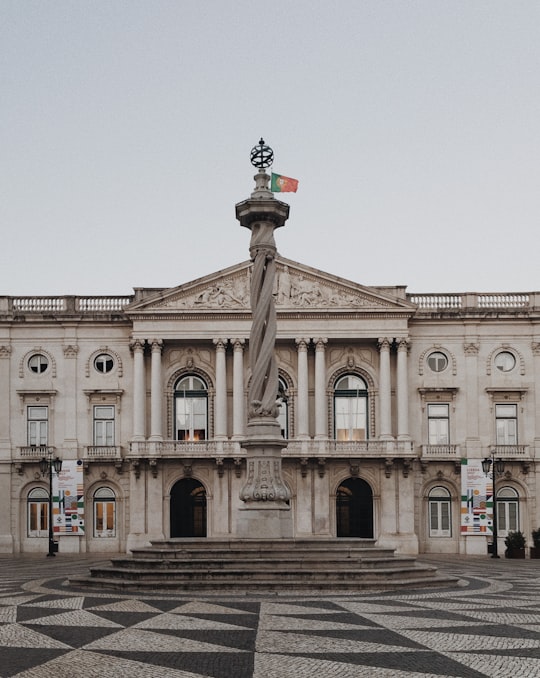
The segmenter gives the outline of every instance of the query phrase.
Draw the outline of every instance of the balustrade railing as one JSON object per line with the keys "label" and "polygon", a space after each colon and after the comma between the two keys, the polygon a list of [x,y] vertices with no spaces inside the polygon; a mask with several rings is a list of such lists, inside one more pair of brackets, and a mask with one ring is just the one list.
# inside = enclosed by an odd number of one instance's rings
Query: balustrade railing
{"label": "balustrade railing", "polygon": [[33,445],[31,446],[19,446],[17,449],[19,459],[40,459],[54,454],[56,449],[55,447],[46,445],[38,446]]}
{"label": "balustrade railing", "polygon": [[15,313],[91,313],[120,311],[132,302],[133,296],[125,295],[123,296],[87,296],[83,297],[69,296],[43,296],[1,297],[0,310]]}
{"label": "balustrade railing", "polygon": [[531,305],[531,295],[527,293],[460,293],[458,294],[414,294],[408,295],[408,300],[412,303],[417,305],[420,310],[428,310],[471,309],[475,308],[484,309],[528,309]]}
{"label": "balustrade railing", "polygon": [[85,457],[88,459],[120,459],[122,455],[120,446],[87,446],[85,449]]}
{"label": "balustrade railing", "polygon": [[459,445],[453,444],[447,444],[445,445],[422,445],[422,457],[433,458],[460,458],[460,449]]}
{"label": "balustrade railing", "polygon": [[[496,445],[491,447],[491,452],[495,454],[495,456],[504,459],[518,458],[516,459],[528,458],[532,455],[528,445]],[[534,450],[532,454],[534,457]]]}

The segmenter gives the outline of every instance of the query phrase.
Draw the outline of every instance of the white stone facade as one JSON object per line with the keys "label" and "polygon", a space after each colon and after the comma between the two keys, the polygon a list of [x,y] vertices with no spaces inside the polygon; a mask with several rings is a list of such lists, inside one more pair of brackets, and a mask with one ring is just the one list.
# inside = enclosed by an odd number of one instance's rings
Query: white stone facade
{"label": "white stone facade", "polygon": [[[369,288],[279,257],[275,290],[278,323],[276,351],[284,399],[281,422],[284,433],[282,475],[291,495],[290,508],[295,537],[370,536],[400,552],[487,553],[487,533],[461,534],[462,459],[479,460],[492,454],[505,460],[504,474],[498,481],[502,510],[499,537],[510,529],[521,529],[527,537],[539,524],[540,475],[535,464],[540,434],[540,293],[491,295],[487,294],[408,295],[403,287]],[[242,485],[246,483],[245,440],[251,314],[249,306],[250,261],[173,289],[136,289],[134,297],[0,297],[0,552],[47,552],[47,479],[39,472],[39,461],[47,452],[66,461],[79,460],[83,470],[85,534],[59,536],[61,552],[124,552],[153,538],[176,536],[236,537]]]}

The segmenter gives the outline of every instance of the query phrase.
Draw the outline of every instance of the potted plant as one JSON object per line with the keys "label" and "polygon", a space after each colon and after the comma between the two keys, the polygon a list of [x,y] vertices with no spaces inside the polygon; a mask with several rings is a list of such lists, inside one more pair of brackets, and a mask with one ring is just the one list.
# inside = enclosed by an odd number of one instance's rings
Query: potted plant
{"label": "potted plant", "polygon": [[530,559],[540,559],[540,528],[537,529],[532,531],[532,537],[533,545],[530,549]]}
{"label": "potted plant", "polygon": [[505,557],[510,558],[525,558],[525,546],[526,542],[525,537],[521,531],[510,531],[505,539],[506,550]]}

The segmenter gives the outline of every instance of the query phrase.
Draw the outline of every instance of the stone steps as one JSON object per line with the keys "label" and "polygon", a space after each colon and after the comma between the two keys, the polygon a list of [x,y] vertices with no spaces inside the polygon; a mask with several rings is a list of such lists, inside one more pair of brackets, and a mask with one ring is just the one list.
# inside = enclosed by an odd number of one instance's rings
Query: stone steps
{"label": "stone steps", "polygon": [[370,589],[435,586],[455,584],[456,580],[441,576],[434,565],[421,565],[411,556],[396,556],[393,550],[375,547],[374,540],[348,539],[225,540],[215,539],[155,540],[150,547],[134,549],[132,557],[113,558],[110,565],[91,568],[89,576],[75,576],[69,579],[72,584],[89,588],[108,588],[127,591],[210,591],[217,593],[224,591],[249,592],[274,591],[350,591]]}

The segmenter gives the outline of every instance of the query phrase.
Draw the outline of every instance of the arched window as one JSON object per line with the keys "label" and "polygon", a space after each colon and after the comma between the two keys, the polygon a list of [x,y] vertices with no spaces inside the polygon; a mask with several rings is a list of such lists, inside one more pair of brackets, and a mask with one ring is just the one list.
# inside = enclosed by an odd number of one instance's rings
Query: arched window
{"label": "arched window", "polygon": [[499,537],[506,536],[509,531],[519,531],[519,496],[516,490],[507,486],[497,490],[497,525]]}
{"label": "arched window", "polygon": [[285,440],[289,438],[289,414],[287,390],[287,385],[281,377],[279,378],[278,393],[278,398],[280,405],[279,410],[278,421],[280,425],[281,434]]}
{"label": "arched window", "polygon": [[29,492],[27,502],[27,528],[29,537],[47,537],[49,526],[49,493],[43,488],[34,488]]}
{"label": "arched window", "polygon": [[93,537],[116,537],[116,497],[114,491],[107,487],[101,487],[96,490],[93,496],[94,517],[94,528]]}
{"label": "arched window", "polygon": [[360,441],[365,440],[369,437],[368,426],[368,397],[367,386],[363,379],[355,375],[345,375],[336,382],[334,393],[334,417],[335,439],[339,441]]}
{"label": "arched window", "polygon": [[176,440],[185,441],[200,441],[208,439],[208,425],[207,421],[208,399],[208,389],[206,384],[199,376],[189,375],[178,380],[175,386],[175,431],[174,436]]}
{"label": "arched window", "polygon": [[450,492],[444,487],[439,486],[434,488],[429,492],[428,499],[429,523],[429,537],[452,537],[451,526],[451,499]]}

